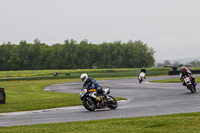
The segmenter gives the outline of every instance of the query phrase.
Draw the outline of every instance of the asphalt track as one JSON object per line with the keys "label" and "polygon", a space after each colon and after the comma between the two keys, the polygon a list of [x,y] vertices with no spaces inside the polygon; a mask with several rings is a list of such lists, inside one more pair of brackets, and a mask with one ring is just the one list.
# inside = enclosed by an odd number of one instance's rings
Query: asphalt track
{"label": "asphalt track", "polygon": [[[0,113],[0,126],[32,125],[34,124],[51,123],[67,122],[76,121],[81,121],[102,119],[115,118],[137,117],[144,116],[161,115],[168,114],[183,113],[196,112],[200,112],[200,97],[199,88],[197,85],[197,92],[192,94],[192,93],[179,83],[150,83],[147,81],[154,80],[167,79],[174,78],[178,78],[178,76],[164,76],[160,77],[148,77],[145,81],[140,84],[136,78],[123,79],[109,80],[99,80],[98,83],[102,86],[111,86],[111,91],[110,95],[117,97],[123,97],[129,99],[126,101],[119,102],[119,106],[116,110],[104,109],[97,110],[93,112],[89,112],[82,106],[66,107],[53,109],[49,109],[36,111],[30,111],[10,113]],[[57,84],[49,86],[44,89],[47,91],[51,91],[69,93],[79,93],[81,88],[82,84],[81,82],[77,82],[73,83],[69,83]],[[199,74],[194,76],[200,76]]]}

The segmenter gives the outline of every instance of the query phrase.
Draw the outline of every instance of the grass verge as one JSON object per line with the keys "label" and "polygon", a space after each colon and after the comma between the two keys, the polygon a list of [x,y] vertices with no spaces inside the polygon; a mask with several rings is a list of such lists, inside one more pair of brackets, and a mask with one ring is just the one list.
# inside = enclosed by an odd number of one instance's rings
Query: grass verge
{"label": "grass verge", "polygon": [[38,132],[39,133],[49,132],[54,133],[52,132],[67,133],[65,132],[74,133],[199,133],[200,129],[200,113],[190,113],[188,114],[175,114],[171,115],[153,116],[144,117],[124,118],[111,119],[103,120],[97,120],[78,122],[57,123],[49,124],[45,124],[31,125],[23,126],[5,127],[1,127],[1,133],[11,132],[20,133]]}

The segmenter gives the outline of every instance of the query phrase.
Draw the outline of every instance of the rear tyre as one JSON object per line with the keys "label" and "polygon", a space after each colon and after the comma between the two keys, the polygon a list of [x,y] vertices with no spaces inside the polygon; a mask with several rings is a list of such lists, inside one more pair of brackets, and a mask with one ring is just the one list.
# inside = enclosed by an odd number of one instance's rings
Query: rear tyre
{"label": "rear tyre", "polygon": [[116,109],[118,106],[117,102],[114,97],[110,96],[109,97],[107,100],[107,107],[111,109]]}
{"label": "rear tyre", "polygon": [[96,107],[96,105],[94,101],[89,97],[84,97],[83,99],[83,103],[82,101],[84,107],[88,110],[91,111],[95,111]]}

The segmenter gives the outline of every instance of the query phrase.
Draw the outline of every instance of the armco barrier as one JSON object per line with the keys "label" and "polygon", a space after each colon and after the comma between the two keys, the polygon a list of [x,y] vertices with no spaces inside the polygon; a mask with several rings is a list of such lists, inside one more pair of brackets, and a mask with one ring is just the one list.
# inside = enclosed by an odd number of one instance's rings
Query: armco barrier
{"label": "armco barrier", "polygon": [[[168,71],[168,75],[179,75],[180,74],[180,70],[178,71]],[[189,70],[194,74],[200,74],[200,70]]]}

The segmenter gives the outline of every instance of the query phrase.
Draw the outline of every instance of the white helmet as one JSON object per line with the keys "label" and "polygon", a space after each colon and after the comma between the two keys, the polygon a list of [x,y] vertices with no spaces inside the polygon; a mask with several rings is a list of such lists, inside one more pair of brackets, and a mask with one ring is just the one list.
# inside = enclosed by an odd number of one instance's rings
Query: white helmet
{"label": "white helmet", "polygon": [[88,80],[88,75],[86,73],[82,73],[84,74],[81,74],[80,79],[83,81],[81,82],[86,82],[87,78]]}

